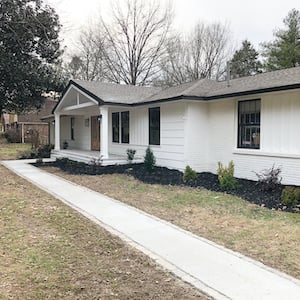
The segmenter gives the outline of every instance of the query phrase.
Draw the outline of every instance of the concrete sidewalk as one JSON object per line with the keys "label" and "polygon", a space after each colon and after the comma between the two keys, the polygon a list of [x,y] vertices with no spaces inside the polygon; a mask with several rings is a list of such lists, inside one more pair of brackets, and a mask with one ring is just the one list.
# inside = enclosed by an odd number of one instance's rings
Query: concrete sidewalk
{"label": "concrete sidewalk", "polygon": [[21,161],[3,161],[2,164],[14,172],[72,207],[143,252],[153,258],[161,265],[201,290],[217,299],[250,299],[254,300],[265,299],[279,299],[300,300],[300,281],[261,264],[240,254],[224,248],[203,238],[194,235],[174,225],[145,213],[106,196],[77,185],[56,176],[43,171],[30,165],[28,160]]}

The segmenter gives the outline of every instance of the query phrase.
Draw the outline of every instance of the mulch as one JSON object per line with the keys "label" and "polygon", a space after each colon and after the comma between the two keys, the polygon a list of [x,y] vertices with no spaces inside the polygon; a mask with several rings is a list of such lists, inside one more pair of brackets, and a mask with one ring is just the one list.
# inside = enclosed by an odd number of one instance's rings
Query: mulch
{"label": "mulch", "polygon": [[47,165],[59,167],[63,171],[72,174],[102,175],[105,174],[128,174],[141,181],[150,184],[173,185],[187,185],[196,188],[205,188],[211,191],[220,192],[235,195],[249,202],[274,210],[280,210],[299,213],[300,209],[299,205],[295,207],[287,207],[282,204],[280,199],[283,190],[285,186],[280,184],[276,185],[272,190],[266,190],[256,181],[236,178],[237,182],[237,188],[233,190],[225,190],[220,187],[217,175],[207,172],[197,173],[196,179],[191,182],[183,182],[183,173],[177,170],[165,168],[166,167],[156,167],[150,172],[145,169],[143,164],[133,164],[106,166],[103,166],[95,164],[87,164],[73,161],[64,158],[52,163],[42,163],[43,166]]}

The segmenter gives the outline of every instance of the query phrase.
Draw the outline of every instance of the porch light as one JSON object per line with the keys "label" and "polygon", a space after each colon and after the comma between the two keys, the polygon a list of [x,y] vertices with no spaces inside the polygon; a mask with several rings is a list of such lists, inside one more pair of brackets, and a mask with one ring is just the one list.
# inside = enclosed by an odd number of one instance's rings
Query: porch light
{"label": "porch light", "polygon": [[100,114],[97,119],[99,123],[101,122],[102,118],[102,114]]}

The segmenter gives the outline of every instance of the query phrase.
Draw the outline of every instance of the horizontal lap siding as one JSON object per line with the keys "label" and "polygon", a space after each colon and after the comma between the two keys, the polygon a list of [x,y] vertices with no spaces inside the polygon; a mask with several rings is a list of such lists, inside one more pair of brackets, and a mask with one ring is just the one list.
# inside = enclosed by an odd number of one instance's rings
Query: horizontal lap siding
{"label": "horizontal lap siding", "polygon": [[[160,105],[161,128],[160,126],[161,145],[157,146],[155,145],[151,146],[157,161],[157,165],[164,166],[171,168],[184,169],[184,123],[185,105],[181,103],[169,103]],[[144,157],[146,148],[147,148],[149,141],[149,129],[148,110],[149,106],[145,107],[138,107],[133,109],[129,109],[130,113],[130,144],[122,144],[112,143],[112,127],[111,116],[112,112],[123,111],[125,109],[117,109],[119,108],[110,109],[109,114],[109,151],[111,154],[126,155],[126,150],[129,148],[137,150],[136,157]]]}
{"label": "horizontal lap siding", "polygon": [[234,154],[232,158],[235,164],[235,176],[239,178],[244,178],[253,180],[257,180],[258,178],[255,173],[259,173],[263,170],[272,168],[273,164],[276,167],[280,167],[282,170],[281,177],[282,175],[282,183],[285,184],[300,185],[300,158],[286,158],[271,156],[262,156],[246,155]]}

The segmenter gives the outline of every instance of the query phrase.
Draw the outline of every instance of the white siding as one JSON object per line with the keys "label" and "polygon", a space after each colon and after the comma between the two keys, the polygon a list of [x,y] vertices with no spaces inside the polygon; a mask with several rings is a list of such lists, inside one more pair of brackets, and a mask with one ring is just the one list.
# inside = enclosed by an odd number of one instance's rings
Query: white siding
{"label": "white siding", "polygon": [[[227,165],[231,159],[235,164],[235,174],[237,177],[257,180],[256,173],[273,166],[282,168],[283,183],[300,185],[300,140],[299,136],[300,128],[300,91],[293,91],[291,92],[281,92],[262,95],[256,95],[239,99],[227,99],[215,101],[207,103],[200,102],[188,103],[185,126],[185,162],[199,172],[208,171],[213,173],[217,173],[217,163],[219,161]],[[260,149],[237,149],[237,104],[239,100],[248,100],[261,98],[261,145]]]}
{"label": "white siding", "polygon": [[254,172],[260,172],[264,169],[270,168],[274,165],[282,168],[282,183],[300,185],[300,141],[299,137],[300,129],[300,91],[291,91],[289,92],[272,93],[261,96],[261,145],[260,150],[240,150],[234,151],[232,158],[236,165],[236,176],[256,180],[257,178]]}
{"label": "white siding", "polygon": [[70,117],[68,116],[62,116],[60,119],[60,147],[62,148],[64,141],[67,141],[69,144],[71,140],[70,131]]}
{"label": "white siding", "polygon": [[[143,157],[149,142],[149,129],[148,110],[149,106],[126,109],[117,107],[109,109],[109,153],[111,154],[126,155],[126,151],[128,148],[137,150],[136,157]],[[151,106],[153,107],[160,107],[161,129],[161,144],[158,146],[155,145],[151,146],[157,161],[158,165],[172,168],[183,169],[184,167],[184,118],[186,105],[182,103],[168,103]],[[130,110],[130,144],[112,143],[112,122],[111,120],[112,112],[118,112],[125,111]]]}
{"label": "white siding", "polygon": [[193,168],[199,172],[208,170],[208,150],[210,141],[210,137],[208,129],[209,116],[208,112],[208,103],[204,102],[199,103],[195,102],[191,102],[187,104],[185,120],[185,166],[189,164]]}
{"label": "white siding", "polygon": [[[88,116],[77,116],[75,117],[74,136],[73,147],[77,149],[86,150],[90,150],[91,148],[91,127],[90,129],[91,124],[90,117]],[[85,124],[85,119],[89,119],[88,124]],[[85,126],[88,125],[90,126]]]}
{"label": "white siding", "polygon": [[[74,116],[75,119],[74,124],[74,140],[71,140],[71,117],[73,116],[64,116],[62,117],[61,118],[61,147],[62,147],[64,140],[68,142],[70,148],[78,149],[83,150],[90,150],[91,148],[91,140],[90,125],[91,127],[90,120],[90,116]],[[85,119],[89,119],[89,127],[85,126]]]}
{"label": "white siding", "polygon": [[208,171],[216,173],[217,169],[217,164],[220,160],[223,164],[227,164],[232,158],[232,152],[236,145],[237,127],[235,126],[236,118],[236,101],[227,99],[226,101],[218,101],[209,103],[209,113],[208,132],[210,137],[210,141],[208,149]]}

